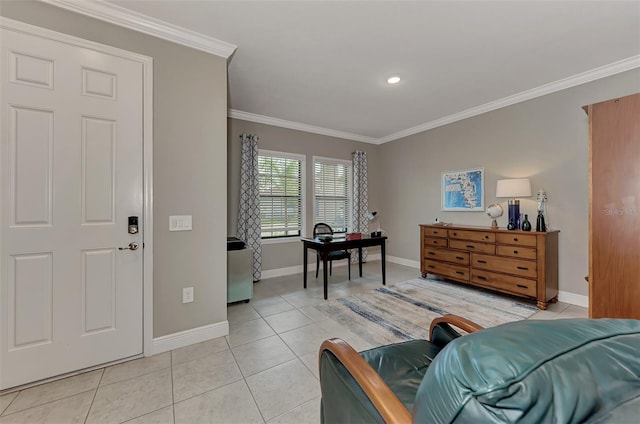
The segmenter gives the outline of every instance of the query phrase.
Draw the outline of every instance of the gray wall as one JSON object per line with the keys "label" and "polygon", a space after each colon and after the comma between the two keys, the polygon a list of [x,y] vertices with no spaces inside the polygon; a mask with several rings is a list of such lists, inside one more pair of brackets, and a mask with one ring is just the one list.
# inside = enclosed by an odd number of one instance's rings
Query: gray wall
{"label": "gray wall", "polygon": [[[154,190],[153,197],[154,225],[154,337],[161,336],[226,320],[226,118],[227,112],[226,59],[158,39],[41,3],[29,1],[11,2],[4,1],[0,10],[2,16],[152,57],[154,66],[153,123],[154,138],[153,143]],[[193,232],[168,232],[169,215],[193,214]],[[182,287],[194,286],[195,302],[182,305]]]}
{"label": "gray wall", "polygon": [[[313,156],[319,156],[338,159],[351,160],[351,153],[356,150],[367,152],[368,166],[368,179],[369,209],[378,211],[382,220],[387,215],[386,208],[383,204],[378,188],[381,177],[378,145],[335,138],[294,130],[230,118],[228,124],[228,235],[236,235],[238,205],[240,186],[240,161],[241,149],[239,137],[242,133],[254,133],[260,137],[258,148],[306,155],[306,176],[305,235],[310,235],[313,228],[313,183],[312,176]],[[297,240],[263,244],[262,260],[263,271],[302,265],[302,244]],[[370,250],[373,254],[377,249]]]}
{"label": "gray wall", "polygon": [[559,230],[559,290],[582,295],[588,295],[588,287],[584,279],[588,272],[588,117],[580,107],[588,104],[633,93],[640,91],[640,70],[635,70],[555,93],[381,145],[379,154],[381,171],[385,177],[380,188],[386,209],[385,227],[394,243],[389,250],[390,255],[417,261],[419,256],[418,224],[431,223],[437,217],[446,222],[488,226],[491,220],[482,212],[441,212],[441,172],[484,166],[485,174],[485,204],[501,203],[506,214],[497,221],[503,229],[507,225],[506,199],[495,198],[496,181],[503,178],[530,177],[533,195],[530,199],[521,199],[521,212],[527,213],[535,226],[536,207],[535,194],[540,187],[546,190],[548,197],[548,221],[552,228]]}

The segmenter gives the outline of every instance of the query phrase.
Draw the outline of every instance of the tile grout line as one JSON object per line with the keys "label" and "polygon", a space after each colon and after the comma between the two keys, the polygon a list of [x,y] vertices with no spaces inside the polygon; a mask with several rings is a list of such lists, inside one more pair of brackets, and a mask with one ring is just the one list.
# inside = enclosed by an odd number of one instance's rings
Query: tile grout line
{"label": "tile grout line", "polygon": [[106,368],[103,368],[97,386],[96,386],[94,394],[92,398],[91,403],[88,409],[84,420],[84,424],[87,424],[88,417],[90,413],[94,403],[98,391],[100,387],[100,384],[104,375]]}

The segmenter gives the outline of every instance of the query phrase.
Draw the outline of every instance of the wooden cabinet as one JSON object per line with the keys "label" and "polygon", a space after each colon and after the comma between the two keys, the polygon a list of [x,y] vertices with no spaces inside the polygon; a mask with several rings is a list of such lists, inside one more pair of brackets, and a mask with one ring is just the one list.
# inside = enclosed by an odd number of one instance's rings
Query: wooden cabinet
{"label": "wooden cabinet", "polygon": [[421,271],[424,278],[430,273],[457,281],[535,300],[539,309],[546,309],[548,303],[556,301],[558,292],[558,231],[542,232],[532,232],[512,231],[479,227],[420,225],[421,233]]}
{"label": "wooden cabinet", "polygon": [[593,318],[625,318],[640,319],[640,93],[599,103],[585,107],[589,117],[589,315]]}

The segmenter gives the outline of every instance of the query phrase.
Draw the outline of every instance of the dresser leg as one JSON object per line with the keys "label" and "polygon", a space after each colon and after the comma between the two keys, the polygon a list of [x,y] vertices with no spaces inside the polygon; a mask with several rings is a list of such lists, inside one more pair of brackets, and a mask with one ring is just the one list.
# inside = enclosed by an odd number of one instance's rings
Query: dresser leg
{"label": "dresser leg", "polygon": [[422,272],[422,278],[426,278],[428,273],[426,272]]}
{"label": "dresser leg", "polygon": [[538,300],[537,303],[537,307],[541,310],[546,310],[547,308],[548,303],[546,301],[542,301]]}

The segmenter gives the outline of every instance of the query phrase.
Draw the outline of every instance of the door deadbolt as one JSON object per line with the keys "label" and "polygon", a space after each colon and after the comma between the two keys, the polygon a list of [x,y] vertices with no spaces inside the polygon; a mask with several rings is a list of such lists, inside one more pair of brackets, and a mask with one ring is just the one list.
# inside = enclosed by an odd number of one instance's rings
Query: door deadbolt
{"label": "door deadbolt", "polygon": [[128,218],[128,233],[131,234],[136,234],[139,232],[138,225],[138,217],[136,216],[131,216],[129,217]]}
{"label": "door deadbolt", "polygon": [[120,247],[117,249],[122,250],[137,250],[139,247],[139,243],[135,242],[131,242],[127,247]]}

